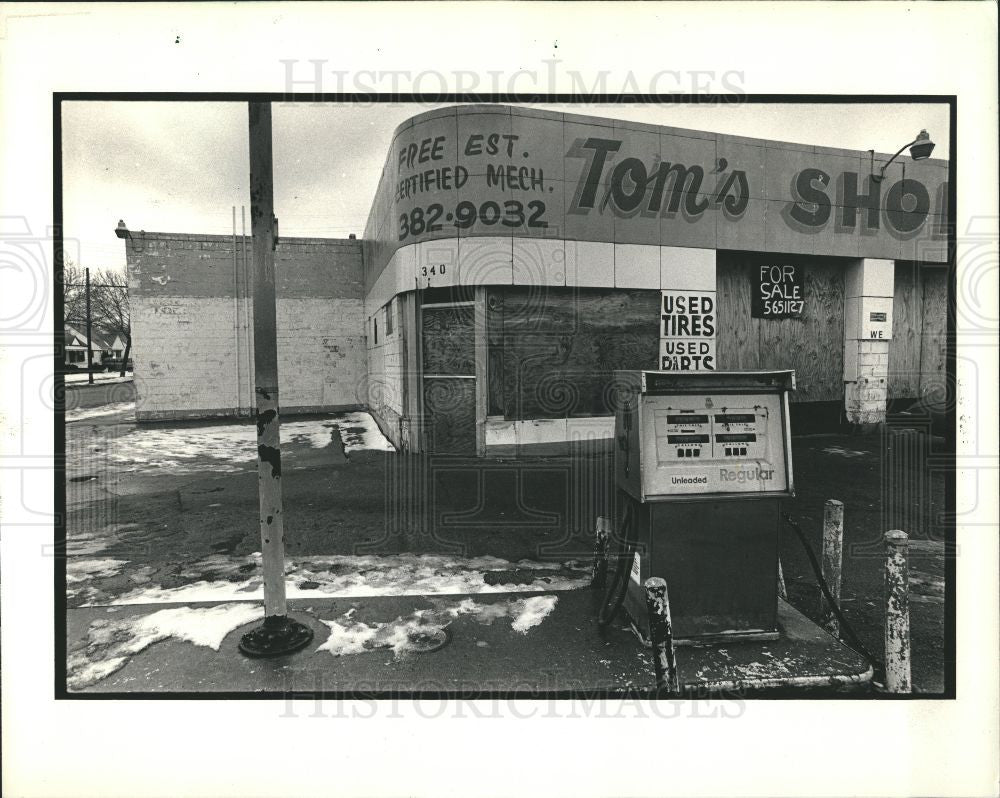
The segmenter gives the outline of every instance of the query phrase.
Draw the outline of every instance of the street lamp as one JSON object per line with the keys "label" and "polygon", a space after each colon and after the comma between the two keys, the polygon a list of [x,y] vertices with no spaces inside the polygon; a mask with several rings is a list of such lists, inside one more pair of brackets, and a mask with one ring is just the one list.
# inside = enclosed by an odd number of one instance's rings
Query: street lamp
{"label": "street lamp", "polygon": [[871,177],[874,182],[879,183],[884,179],[885,172],[887,168],[905,149],[909,148],[911,157],[916,161],[927,159],[931,154],[935,146],[926,130],[921,130],[915,139],[902,147],[882,166],[878,174],[874,174],[874,150],[870,151],[872,160],[871,173]]}
{"label": "street lamp", "polygon": [[[115,233],[118,238],[123,240],[127,238],[131,242],[133,251],[137,252],[141,250],[143,246],[143,241],[136,242],[124,221],[120,219],[115,229]],[[144,231],[140,231],[140,236],[144,236]]]}

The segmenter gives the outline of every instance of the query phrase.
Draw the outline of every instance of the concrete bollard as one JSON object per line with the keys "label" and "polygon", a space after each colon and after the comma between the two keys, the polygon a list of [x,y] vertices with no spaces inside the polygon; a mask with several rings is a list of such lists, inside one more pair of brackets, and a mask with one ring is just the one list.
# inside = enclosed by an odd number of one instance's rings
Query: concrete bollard
{"label": "concrete bollard", "polygon": [[603,589],[606,582],[608,561],[607,557],[611,526],[609,519],[603,516],[597,516],[596,531],[591,586],[595,589]]}
{"label": "concrete bollard", "polygon": [[908,538],[905,532],[897,529],[884,533],[886,556],[884,590],[886,607],[884,634],[885,648],[886,690],[890,693],[911,693],[911,664],[909,610],[908,605]]}
{"label": "concrete bollard", "polygon": [[657,687],[664,689],[670,694],[676,695],[680,693],[676,664],[666,580],[659,577],[651,577],[644,582],[649,623],[649,632],[653,650],[654,664]]}
{"label": "concrete bollard", "polygon": [[[840,606],[841,594],[844,504],[837,500],[831,499],[826,501],[824,508],[823,539],[822,544],[822,573],[834,601]],[[839,622],[821,592],[820,601],[820,614],[822,626],[837,638],[840,633]]]}

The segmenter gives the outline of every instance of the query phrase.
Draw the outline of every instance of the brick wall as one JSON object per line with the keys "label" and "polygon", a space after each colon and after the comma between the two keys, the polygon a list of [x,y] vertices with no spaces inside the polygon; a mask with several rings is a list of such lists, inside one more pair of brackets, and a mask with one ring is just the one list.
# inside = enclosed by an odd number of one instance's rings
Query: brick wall
{"label": "brick wall", "polygon": [[[253,332],[252,299],[247,288],[253,282],[249,240],[227,236],[137,233],[125,241],[131,303],[138,420],[250,415],[253,404]],[[294,413],[359,407],[365,403],[366,362],[360,243],[354,240],[281,238],[275,253],[280,398],[282,409]]]}
{"label": "brick wall", "polygon": [[889,384],[888,363],[893,330],[894,262],[890,260],[864,258],[849,262],[845,272],[844,371],[844,408],[847,421],[852,424],[868,427],[884,423],[886,416]]}
{"label": "brick wall", "polygon": [[845,383],[845,410],[848,421],[855,424],[868,425],[878,424],[885,421],[888,392],[888,373],[889,341],[874,341],[859,340],[846,342],[848,346],[857,348],[855,378]]}

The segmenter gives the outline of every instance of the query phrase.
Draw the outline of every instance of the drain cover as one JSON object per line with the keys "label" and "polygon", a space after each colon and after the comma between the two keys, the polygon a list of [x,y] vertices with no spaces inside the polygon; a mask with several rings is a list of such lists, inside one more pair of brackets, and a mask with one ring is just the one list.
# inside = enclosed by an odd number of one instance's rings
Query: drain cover
{"label": "drain cover", "polygon": [[[439,650],[449,643],[451,639],[450,633],[445,627],[427,626],[407,630],[405,651],[415,653],[429,653]],[[396,644],[392,643],[392,627],[390,626],[374,639],[367,640],[362,643],[362,647],[369,650],[388,649],[394,648]]]}
{"label": "drain cover", "polygon": [[410,650],[419,653],[430,653],[439,650],[449,643],[451,639],[451,633],[444,627],[429,627],[424,629],[411,630],[407,636]]}

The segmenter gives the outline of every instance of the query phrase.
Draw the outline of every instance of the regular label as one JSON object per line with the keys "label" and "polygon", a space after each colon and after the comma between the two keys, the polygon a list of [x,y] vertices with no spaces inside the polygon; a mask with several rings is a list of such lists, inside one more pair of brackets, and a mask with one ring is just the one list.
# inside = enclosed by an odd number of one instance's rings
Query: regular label
{"label": "regular label", "polygon": [[637,584],[641,584],[641,561],[640,556],[637,551],[634,556],[631,572],[631,580]]}

